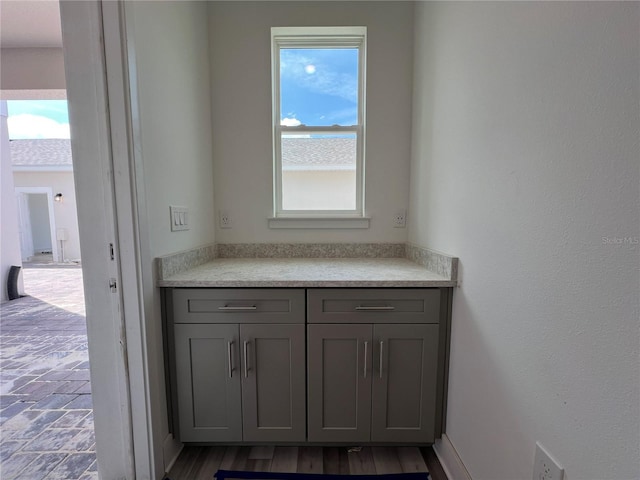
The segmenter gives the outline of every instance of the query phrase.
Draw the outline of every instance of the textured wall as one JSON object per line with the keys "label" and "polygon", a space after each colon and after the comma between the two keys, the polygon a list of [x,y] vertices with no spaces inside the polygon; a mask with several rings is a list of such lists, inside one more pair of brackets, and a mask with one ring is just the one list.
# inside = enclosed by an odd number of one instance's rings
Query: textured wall
{"label": "textured wall", "polygon": [[410,241],[460,256],[461,287],[454,294],[453,323],[447,433],[474,480],[531,479],[535,441],[540,441],[565,467],[567,480],[639,478],[640,437],[638,305],[639,289],[639,75],[639,3],[537,3],[433,2],[417,6],[416,24]]}
{"label": "textured wall", "polygon": [[[148,220],[150,231],[151,252],[154,257],[213,243],[214,234],[213,193],[213,172],[211,148],[211,123],[208,42],[205,2],[135,2],[128,8],[133,15],[133,29],[138,86],[137,97],[140,116],[140,137],[137,142],[143,158]],[[169,205],[189,207],[190,225],[189,231],[170,232]]]}
{"label": "textured wall", "polygon": [[[212,138],[213,142],[216,208],[227,210],[232,215],[233,228],[217,230],[216,239],[222,243],[257,242],[394,242],[406,240],[406,229],[393,228],[393,216],[396,210],[407,208],[410,152],[411,88],[413,8],[412,2],[306,2],[211,2],[209,20],[211,55],[213,122]],[[269,230],[266,219],[273,215],[272,178],[273,171],[270,45],[270,26],[303,26],[307,25],[325,26],[347,25],[368,27],[367,67],[366,212],[372,217],[371,228],[363,230]]]}

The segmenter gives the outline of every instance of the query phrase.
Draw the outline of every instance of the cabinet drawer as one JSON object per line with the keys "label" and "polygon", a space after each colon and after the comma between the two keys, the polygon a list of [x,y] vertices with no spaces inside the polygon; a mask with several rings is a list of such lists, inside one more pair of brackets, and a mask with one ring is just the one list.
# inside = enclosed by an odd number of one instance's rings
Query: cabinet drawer
{"label": "cabinet drawer", "polygon": [[432,289],[311,289],[307,291],[307,323],[388,323],[392,322],[409,323],[439,323],[440,315],[441,290],[436,288]]}
{"label": "cabinet drawer", "polygon": [[172,298],[173,303],[174,323],[304,323],[305,319],[304,314],[305,298],[303,289],[208,289],[173,289]]}

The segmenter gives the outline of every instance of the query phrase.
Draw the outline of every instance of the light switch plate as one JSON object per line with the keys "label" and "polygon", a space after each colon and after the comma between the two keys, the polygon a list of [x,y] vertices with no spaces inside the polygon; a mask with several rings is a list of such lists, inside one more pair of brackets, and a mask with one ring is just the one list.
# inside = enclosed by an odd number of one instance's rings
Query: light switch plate
{"label": "light switch plate", "polygon": [[170,206],[170,219],[171,231],[180,231],[189,230],[189,215],[187,207],[177,206]]}

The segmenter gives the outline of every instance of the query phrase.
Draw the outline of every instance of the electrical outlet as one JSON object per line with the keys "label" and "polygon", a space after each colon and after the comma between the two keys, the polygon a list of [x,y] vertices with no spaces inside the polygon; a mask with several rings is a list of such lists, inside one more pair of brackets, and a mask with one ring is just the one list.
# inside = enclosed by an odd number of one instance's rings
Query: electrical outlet
{"label": "electrical outlet", "polygon": [[224,210],[219,210],[219,224],[220,228],[231,228],[232,226],[232,222],[231,217],[228,211]]}
{"label": "electrical outlet", "polygon": [[536,442],[536,447],[534,463],[533,480],[563,480],[564,476],[564,470],[558,463],[544,448],[539,442]]}
{"label": "electrical outlet", "polygon": [[393,218],[394,228],[405,228],[406,226],[406,210],[398,210],[395,214]]}

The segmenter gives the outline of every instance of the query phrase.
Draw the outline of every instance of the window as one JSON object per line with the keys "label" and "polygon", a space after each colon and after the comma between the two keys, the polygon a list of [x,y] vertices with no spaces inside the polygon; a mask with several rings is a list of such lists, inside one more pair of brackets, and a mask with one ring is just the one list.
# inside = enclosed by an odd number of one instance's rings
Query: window
{"label": "window", "polygon": [[316,218],[351,219],[364,217],[364,195],[363,184],[364,162],[364,91],[366,27],[273,27],[272,34],[274,168],[274,218]]}

